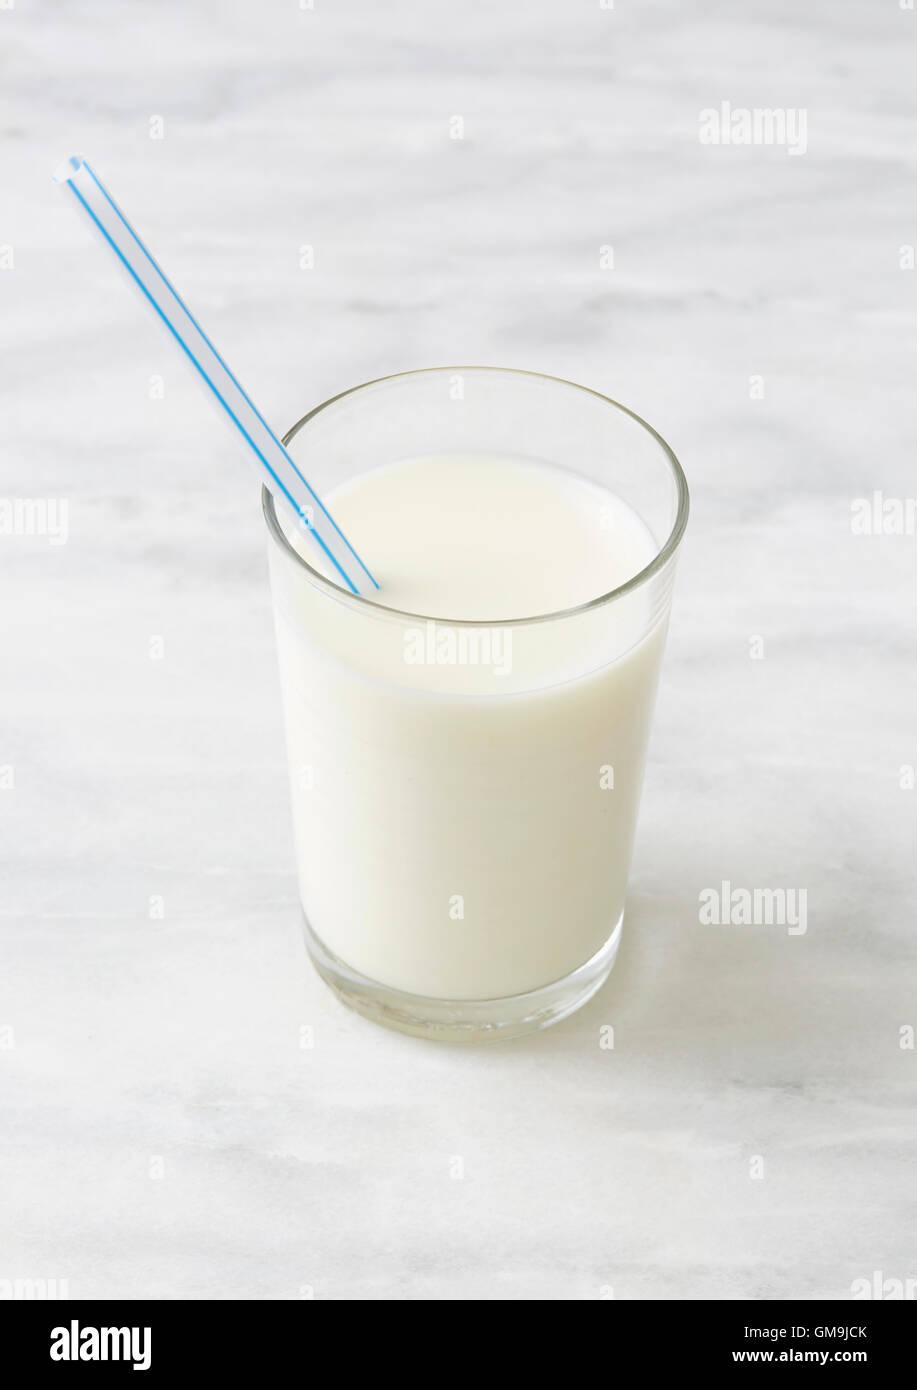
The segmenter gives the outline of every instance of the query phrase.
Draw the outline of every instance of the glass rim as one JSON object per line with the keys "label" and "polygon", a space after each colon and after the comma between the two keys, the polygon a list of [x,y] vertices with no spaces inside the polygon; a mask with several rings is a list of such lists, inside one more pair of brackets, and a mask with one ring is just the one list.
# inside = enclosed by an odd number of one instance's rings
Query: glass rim
{"label": "glass rim", "polygon": [[640,587],[662,570],[675,553],[686,528],[690,504],[688,484],[679,460],[664,438],[647,422],[632,410],[595,389],[549,374],[517,368],[467,365],[421,368],[390,374],[361,383],[338,393],[316,406],[294,424],[281,439],[285,448],[321,412],[357,393],[385,383],[442,373],[494,373],[528,377],[567,387],[591,396],[627,416],[646,431],[662,449],[676,485],[677,501],[676,515],[671,531],[650,562],[624,583],[580,604],[542,614],[505,619],[480,619],[435,617],[388,606],[371,597],[353,593],[322,574],[292,545],[279,520],[272,493],[266,485],[262,485],[262,510],[270,534],[283,551],[300,566],[319,587],[334,598],[346,600],[359,611],[425,623],[433,622],[440,626],[505,627],[544,623],[578,616],[599,608]]}

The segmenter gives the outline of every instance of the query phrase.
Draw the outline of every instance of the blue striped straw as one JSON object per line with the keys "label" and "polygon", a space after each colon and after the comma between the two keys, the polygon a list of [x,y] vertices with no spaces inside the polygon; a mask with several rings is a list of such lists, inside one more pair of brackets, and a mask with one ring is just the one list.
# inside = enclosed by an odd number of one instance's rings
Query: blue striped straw
{"label": "blue striped straw", "polygon": [[99,232],[118,257],[258,459],[266,475],[265,482],[274,495],[290,507],[347,586],[353,593],[367,593],[379,587],[275,434],[201,328],[86,160],[72,156],[54,175],[55,181],[68,186]]}

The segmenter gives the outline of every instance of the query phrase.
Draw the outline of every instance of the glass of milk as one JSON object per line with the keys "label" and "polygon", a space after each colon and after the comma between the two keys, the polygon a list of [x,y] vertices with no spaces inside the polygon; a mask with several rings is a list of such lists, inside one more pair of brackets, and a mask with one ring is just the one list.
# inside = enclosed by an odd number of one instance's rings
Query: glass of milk
{"label": "glass of milk", "polygon": [[628,409],[573,383],[526,372],[474,367],[415,371],[361,385],[319,406],[296,424],[283,441],[381,585],[372,598],[347,593],[315,558],[307,540],[264,493],[301,897],[307,946],[318,971],[345,1003],[371,1019],[413,1034],[459,1041],[517,1035],[563,1019],[593,995],[611,971],[620,940],[647,742],[688,495],[682,468],[662,438]]}

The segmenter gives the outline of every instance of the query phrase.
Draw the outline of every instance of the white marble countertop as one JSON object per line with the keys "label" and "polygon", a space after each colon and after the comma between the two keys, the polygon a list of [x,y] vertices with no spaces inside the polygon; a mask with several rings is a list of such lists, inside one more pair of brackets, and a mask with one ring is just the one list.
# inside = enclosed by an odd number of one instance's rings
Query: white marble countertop
{"label": "white marble countertop", "polygon": [[[197,3],[37,5],[3,6],[3,166],[4,496],[69,500],[68,543],[3,535],[0,996],[0,1280],[64,1280],[71,1296],[414,1298],[848,1298],[857,1278],[914,1276],[915,1058],[899,1031],[916,1023],[913,854],[917,793],[901,785],[917,758],[914,644],[915,536],[853,534],[854,498],[913,496],[915,272],[901,269],[901,247],[917,241],[912,188],[916,15],[890,3],[731,5],[506,3]],[[581,380],[627,403],[661,429],[683,459],[694,496],[648,770],[622,958],[606,989],[572,1021],[528,1040],[475,1049],[430,1045],[377,1029],[342,1009],[310,970],[301,944],[259,495],[169,344],[50,183],[50,171],[73,150],[92,157],[266,412],[281,428],[337,389],[385,372],[452,361],[517,365]],[[722,882],[807,889],[808,932],[698,923],[698,893]],[[732,106],[806,109],[807,149],[701,144],[698,112]]]}

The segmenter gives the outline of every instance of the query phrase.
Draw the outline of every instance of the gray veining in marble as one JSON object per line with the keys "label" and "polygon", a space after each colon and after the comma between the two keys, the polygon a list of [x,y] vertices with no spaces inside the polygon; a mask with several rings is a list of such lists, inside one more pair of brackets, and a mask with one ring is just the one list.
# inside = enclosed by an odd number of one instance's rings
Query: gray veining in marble
{"label": "gray veining in marble", "polygon": [[[125,5],[20,1],[2,7],[3,497],[67,498],[68,541],[2,535],[0,1280],[65,1279],[71,1296],[564,1299],[849,1297],[856,1278],[914,1276],[915,1052],[901,1045],[917,1021],[915,989],[915,535],[853,533],[854,499],[913,497],[915,296],[914,97],[917,16],[894,3],[679,4],[334,0]],[[626,402],[658,427],[682,457],[694,494],[647,776],[623,954],[608,986],[576,1019],[533,1039],[473,1051],[425,1044],[376,1029],[340,1008],[308,968],[301,943],[258,488],[166,339],[50,183],[51,170],[72,151],[90,154],[270,418],[281,427],[344,386],[387,372],[448,361],[518,365],[580,380]],[[722,882],[807,888],[808,931],[699,924],[697,895]],[[806,109],[807,149],[700,144],[697,113],[728,100],[736,107]]]}

